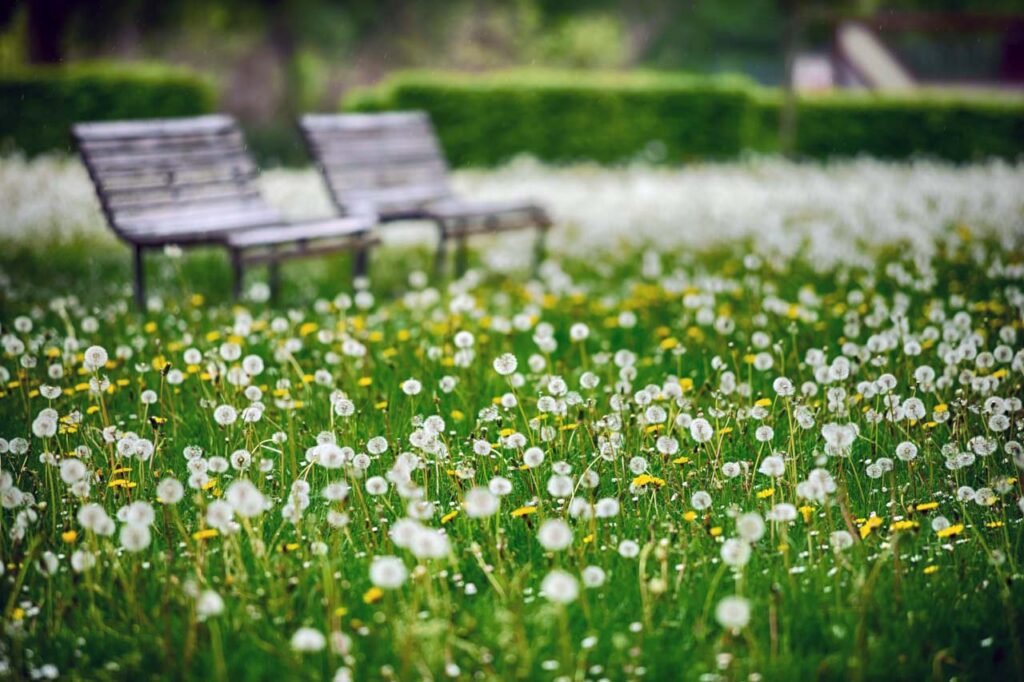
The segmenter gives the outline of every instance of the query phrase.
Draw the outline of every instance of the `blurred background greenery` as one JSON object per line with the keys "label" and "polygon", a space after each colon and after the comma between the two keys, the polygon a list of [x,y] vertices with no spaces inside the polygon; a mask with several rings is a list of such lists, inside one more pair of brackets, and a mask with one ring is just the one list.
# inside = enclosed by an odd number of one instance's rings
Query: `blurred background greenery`
{"label": "blurred background greenery", "polygon": [[[674,162],[780,149],[779,130],[789,151],[813,157],[863,153],[897,158],[924,153],[958,161],[988,155],[1015,157],[1024,151],[1021,99],[1005,92],[1020,50],[1019,0],[406,0],[8,0],[0,5],[0,134],[5,146],[33,153],[68,147],[67,126],[73,120],[183,115],[219,109],[238,115],[257,154],[266,165],[306,163],[291,121],[301,110],[428,108],[456,165],[493,164],[524,152],[555,162],[589,159],[605,162],[641,159]],[[786,142],[786,87],[795,55],[832,55],[836,27],[851,19],[870,25],[887,17],[917,17],[888,40],[896,55],[924,85],[940,80],[975,84],[970,93],[916,89],[915,94],[855,96],[819,94],[791,102],[801,132]]]}

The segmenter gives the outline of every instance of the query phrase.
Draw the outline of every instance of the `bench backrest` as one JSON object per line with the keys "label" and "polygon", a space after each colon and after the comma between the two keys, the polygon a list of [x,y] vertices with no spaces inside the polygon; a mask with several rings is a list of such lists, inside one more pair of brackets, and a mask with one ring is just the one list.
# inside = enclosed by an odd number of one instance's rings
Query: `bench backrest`
{"label": "bench backrest", "polygon": [[266,204],[257,187],[258,168],[248,152],[236,122],[229,116],[212,115],[188,118],[74,124],[72,134],[97,191],[103,210],[112,229],[125,240],[140,244],[159,244],[218,241],[231,231],[280,223],[281,215]]}
{"label": "bench backrest", "polygon": [[385,218],[406,215],[415,216],[420,208],[430,202],[451,197],[447,179],[447,165],[428,115],[424,112],[388,112],[371,114],[305,115],[300,120],[300,127],[310,152],[322,173],[336,207],[344,213],[354,214],[371,211]]}

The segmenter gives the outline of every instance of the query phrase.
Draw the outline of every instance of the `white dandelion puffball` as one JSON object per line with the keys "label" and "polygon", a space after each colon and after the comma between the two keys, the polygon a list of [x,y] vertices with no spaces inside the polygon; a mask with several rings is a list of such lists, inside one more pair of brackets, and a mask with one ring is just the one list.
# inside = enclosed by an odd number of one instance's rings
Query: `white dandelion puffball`
{"label": "white dandelion puffball", "polygon": [[106,349],[101,346],[95,345],[88,348],[84,354],[84,363],[87,370],[95,371],[105,366],[109,359]]}
{"label": "white dandelion puffball", "polygon": [[572,530],[566,522],[560,519],[549,519],[540,526],[537,537],[541,545],[548,551],[560,551],[566,549],[572,543],[573,535]]}
{"label": "white dandelion puffball", "polygon": [[737,596],[728,596],[721,600],[716,607],[715,613],[716,619],[722,626],[733,631],[735,633],[748,625],[750,618],[750,604],[745,598]]}
{"label": "white dandelion puffball", "polygon": [[374,559],[369,570],[370,581],[378,588],[390,590],[396,589],[404,583],[408,575],[408,570],[400,558],[393,556],[379,556]]}
{"label": "white dandelion puffball", "polygon": [[199,596],[196,602],[196,610],[197,616],[200,621],[204,621],[208,618],[219,615],[224,611],[225,606],[222,597],[216,592],[212,590],[205,590]]}
{"label": "white dandelion puffball", "polygon": [[321,632],[313,628],[307,627],[301,627],[293,635],[291,639],[291,648],[295,651],[301,653],[309,653],[321,651],[326,645],[326,638]]}
{"label": "white dandelion puffball", "polygon": [[721,558],[727,564],[734,567],[742,567],[749,561],[751,554],[751,549],[748,543],[736,538],[730,538],[723,543],[721,550]]}
{"label": "white dandelion puffball", "polygon": [[510,353],[505,353],[498,357],[493,362],[493,368],[499,375],[504,376],[510,375],[516,371],[518,364],[516,357]]}
{"label": "white dandelion puffball", "polygon": [[467,492],[463,505],[468,516],[472,518],[483,518],[492,516],[498,511],[499,505],[499,498],[487,488],[479,487],[475,487]]}
{"label": "white dandelion puffball", "polygon": [[579,591],[579,587],[577,579],[567,572],[560,570],[553,570],[543,580],[541,586],[541,591],[548,600],[556,603],[567,604],[575,601],[578,596]]}
{"label": "white dandelion puffball", "polygon": [[738,517],[736,523],[737,532],[740,538],[748,542],[755,542],[761,538],[765,532],[765,523],[761,516],[756,512],[749,512]]}
{"label": "white dandelion puffball", "polygon": [[253,483],[247,479],[240,479],[231,483],[226,490],[224,497],[237,515],[243,518],[251,518],[263,512],[267,505],[266,499]]}

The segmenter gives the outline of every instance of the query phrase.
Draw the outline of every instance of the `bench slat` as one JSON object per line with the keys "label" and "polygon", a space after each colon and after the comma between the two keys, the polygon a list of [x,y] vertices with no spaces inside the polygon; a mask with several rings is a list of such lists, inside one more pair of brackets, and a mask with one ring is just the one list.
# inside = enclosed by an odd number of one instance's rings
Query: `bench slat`
{"label": "bench slat", "polygon": [[353,236],[366,232],[372,228],[376,221],[371,218],[357,217],[341,218],[271,227],[253,229],[232,233],[227,240],[229,245],[239,248],[248,248],[284,244],[290,242]]}

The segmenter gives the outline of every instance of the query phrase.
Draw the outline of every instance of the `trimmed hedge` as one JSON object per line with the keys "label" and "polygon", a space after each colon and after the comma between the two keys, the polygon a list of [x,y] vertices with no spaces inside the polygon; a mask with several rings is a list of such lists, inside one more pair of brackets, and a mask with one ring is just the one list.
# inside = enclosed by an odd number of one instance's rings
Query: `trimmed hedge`
{"label": "trimmed hedge", "polygon": [[608,164],[642,156],[672,162],[701,158],[730,158],[743,150],[750,120],[749,82],[736,78],[707,78],[649,73],[613,74],[579,74],[560,72],[501,72],[483,76],[419,73],[398,74],[375,88],[355,92],[344,100],[343,108],[350,111],[365,111],[422,109],[429,112],[451,163],[456,166],[494,165],[525,151],[547,162],[590,160]]}
{"label": "trimmed hedge", "polygon": [[215,105],[215,90],[209,81],[189,71],[160,65],[146,64],[127,66],[94,63],[69,67],[31,67],[0,75],[0,145],[19,149],[30,155],[53,150],[71,151],[70,127],[74,122],[194,115],[211,112]]}
{"label": "trimmed hedge", "polygon": [[[963,162],[994,157],[1012,160],[1024,155],[1024,100],[1002,96],[955,96],[927,93],[905,96],[838,93],[801,98],[798,104],[797,155],[816,159],[865,155],[888,159],[902,159],[921,156]],[[782,99],[778,93],[768,92],[756,96],[761,139],[768,140],[777,132]]]}
{"label": "trimmed hedge", "polygon": [[[655,73],[581,74],[562,72],[500,72],[479,76],[426,72],[407,72],[393,76],[377,86],[350,92],[341,103],[346,111],[428,110],[453,166],[485,166],[500,163],[519,153],[528,153],[550,163],[583,160],[612,163],[641,158],[672,163],[694,159],[734,157],[745,151],[777,152],[781,93],[735,77],[698,77]],[[1024,154],[1024,98],[990,95],[953,96],[927,93],[902,96],[838,93],[803,98],[799,101],[797,155],[819,159],[867,154],[892,159],[925,156],[960,162],[990,157],[1015,159]]]}

